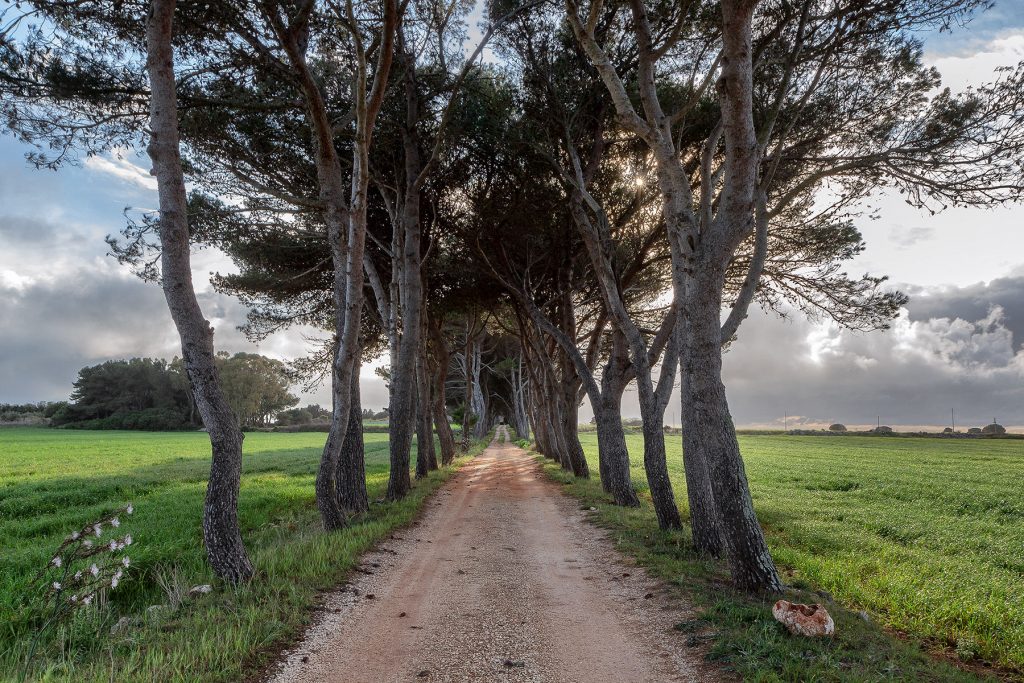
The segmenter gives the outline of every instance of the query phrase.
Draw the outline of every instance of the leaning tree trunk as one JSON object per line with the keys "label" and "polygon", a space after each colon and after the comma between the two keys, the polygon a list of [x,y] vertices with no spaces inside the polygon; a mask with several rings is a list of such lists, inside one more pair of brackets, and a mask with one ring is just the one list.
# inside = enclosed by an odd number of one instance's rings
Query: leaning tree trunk
{"label": "leaning tree trunk", "polygon": [[782,585],[755,513],[722,378],[721,322],[720,317],[724,271],[709,266],[699,270],[687,297],[686,308],[689,331],[684,340],[682,352],[686,393],[692,400],[684,401],[684,450],[698,449],[704,456],[719,524],[721,538],[734,582],[741,590],[780,590]]}
{"label": "leaning tree trunk", "polygon": [[682,525],[667,467],[667,461],[663,423],[664,411],[657,408],[655,397],[640,395],[640,408],[644,441],[644,464],[647,479],[660,529],[679,529]]}
{"label": "leaning tree trunk", "polygon": [[183,360],[198,410],[208,431],[212,448],[211,468],[204,507],[203,534],[208,560],[215,573],[226,581],[237,583],[252,577],[253,568],[241,538],[237,514],[242,458],[243,435],[225,398],[216,366],[212,328],[203,315],[193,287],[190,262],[187,199],[180,152],[176,90],[172,47],[174,0],[153,0],[146,25],[147,67],[150,83],[150,140],[148,148],[157,181],[160,213],[159,234],[161,245],[161,282],[169,310],[181,339]]}
{"label": "leaning tree trunk", "polygon": [[621,419],[620,403],[604,393],[602,402],[595,414],[601,464],[603,469],[602,482],[604,490],[612,495],[617,506],[636,507],[640,504],[630,476],[629,455]]}
{"label": "leaning tree trunk", "polygon": [[576,400],[576,389],[572,389],[572,396],[565,395],[561,426],[567,450],[567,456],[571,471],[576,477],[589,478],[589,467],[579,438],[578,427],[578,404]]}
{"label": "leaning tree trunk", "polygon": [[347,399],[350,406],[350,413],[346,432],[343,443],[341,444],[335,481],[339,507],[345,515],[353,515],[368,511],[369,505],[365,474],[365,455],[359,377],[359,365],[354,368],[349,395]]}
{"label": "leaning tree trunk", "polygon": [[473,426],[473,433],[476,439],[482,439],[488,432],[488,418],[487,403],[484,395],[482,381],[483,359],[482,340],[478,338],[474,345],[471,369],[473,376],[471,404],[476,421]]}

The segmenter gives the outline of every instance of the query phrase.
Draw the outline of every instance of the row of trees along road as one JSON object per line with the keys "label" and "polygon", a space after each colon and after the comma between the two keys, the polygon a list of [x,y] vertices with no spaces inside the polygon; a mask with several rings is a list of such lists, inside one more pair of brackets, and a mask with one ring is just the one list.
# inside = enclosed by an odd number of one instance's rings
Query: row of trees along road
{"label": "row of trees along road", "polygon": [[316,500],[326,529],[335,529],[366,508],[358,376],[362,359],[388,354],[391,474],[387,497],[397,499],[409,492],[412,433],[417,433],[416,476],[452,460],[457,446],[447,415],[459,415],[464,438],[483,435],[500,416],[575,476],[590,476],[577,433],[578,407],[588,397],[597,416],[600,480],[617,504],[636,506],[620,415],[623,391],[635,382],[640,400],[646,476],[659,523],[668,530],[683,524],[667,474],[663,420],[675,384],[681,384],[689,522],[697,549],[725,559],[739,588],[778,589],[781,583],[756,520],[722,381],[722,356],[753,303],[780,313],[794,308],[860,330],[884,328],[906,300],[876,276],[850,277],[843,265],[864,248],[853,222],[875,191],[895,187],[915,206],[991,205],[1021,198],[1024,137],[1022,69],[1001,70],[991,84],[958,94],[940,88],[939,73],[923,64],[918,31],[957,27],[988,4],[982,0],[731,0],[670,3],[496,0],[487,4],[484,37],[468,55],[463,42],[471,4],[433,0],[308,0],[212,3],[126,2],[32,2],[8,9],[0,26],[0,106],[11,130],[40,149],[30,159],[50,167],[116,148],[147,146],[159,187],[160,212],[135,219],[112,244],[119,258],[162,285],[182,342],[184,365],[214,448],[203,529],[211,566],[227,581],[245,580],[253,573],[235,520],[243,439],[226,400],[211,333],[191,287],[190,245],[216,246],[233,258],[237,273],[215,277],[214,284],[251,308],[246,331],[254,341],[293,325],[325,330],[330,339],[295,364],[310,380],[332,383],[333,419],[317,475]]}

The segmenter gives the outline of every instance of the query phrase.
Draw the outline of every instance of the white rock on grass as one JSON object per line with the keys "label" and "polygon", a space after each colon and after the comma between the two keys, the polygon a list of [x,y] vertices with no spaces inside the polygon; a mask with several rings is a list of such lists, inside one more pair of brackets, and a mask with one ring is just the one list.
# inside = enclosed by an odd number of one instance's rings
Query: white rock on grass
{"label": "white rock on grass", "polygon": [[773,605],[772,613],[774,618],[785,626],[792,634],[813,637],[830,636],[834,634],[835,628],[833,620],[823,606],[819,604],[804,604],[794,603],[784,600],[780,600]]}

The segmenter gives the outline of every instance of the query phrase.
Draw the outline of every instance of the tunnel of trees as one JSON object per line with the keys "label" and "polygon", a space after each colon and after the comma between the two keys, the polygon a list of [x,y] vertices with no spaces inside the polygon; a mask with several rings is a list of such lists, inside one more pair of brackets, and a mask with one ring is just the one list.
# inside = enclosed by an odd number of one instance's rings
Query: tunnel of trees
{"label": "tunnel of trees", "polygon": [[[321,329],[325,341],[289,368],[306,381],[331,386],[330,431],[317,474],[316,499],[326,530],[337,528],[368,505],[362,468],[360,366],[371,358],[386,357],[391,469],[388,498],[404,497],[417,477],[452,460],[462,444],[486,434],[499,419],[577,478],[596,476],[617,505],[637,506],[621,419],[622,393],[632,384],[640,400],[647,492],[663,529],[689,524],[697,550],[727,561],[737,587],[758,591],[782,586],[755,515],[722,381],[722,356],[753,304],[770,311],[799,310],[859,331],[884,328],[906,300],[878,275],[850,276],[843,266],[865,246],[853,222],[879,188],[896,188],[915,206],[991,205],[1020,198],[1024,74],[1010,69],[989,85],[959,94],[940,89],[939,73],[924,64],[915,31],[962,23],[987,4],[981,0],[727,0],[666,3],[496,0],[486,4],[481,38],[465,39],[472,4],[422,0],[302,0],[218,3],[126,0],[122,3],[29,1],[7,16],[0,38],[1,114],[15,134],[38,147],[31,161],[48,168],[123,147],[147,150],[159,188],[159,212],[139,213],[109,243],[119,259],[162,287],[183,346],[179,369],[151,365],[207,427],[213,452],[203,532],[211,565],[227,581],[245,580],[253,572],[235,518],[243,441],[230,392],[235,376],[219,358],[191,282],[190,248],[213,246],[232,257],[235,273],[215,276],[214,285],[249,306],[246,334],[255,342],[288,327]],[[667,473],[664,424],[674,387],[681,387],[688,514],[681,515]],[[576,431],[581,401],[594,407],[600,472],[590,472]]]}

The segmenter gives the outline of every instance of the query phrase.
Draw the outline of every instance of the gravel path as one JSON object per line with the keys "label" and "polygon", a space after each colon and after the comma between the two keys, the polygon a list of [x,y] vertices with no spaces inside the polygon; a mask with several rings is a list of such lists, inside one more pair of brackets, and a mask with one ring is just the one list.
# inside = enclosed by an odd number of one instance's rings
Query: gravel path
{"label": "gravel path", "polygon": [[399,681],[524,681],[577,682],[716,681],[719,674],[704,664],[700,648],[686,647],[686,635],[673,630],[672,625],[694,617],[687,606],[612,549],[605,533],[587,523],[577,501],[561,493],[525,451],[497,440],[463,469],[432,498],[421,521],[364,557],[357,579],[326,598],[323,615],[296,649],[288,653],[270,677],[275,683],[317,681],[368,683]]}

